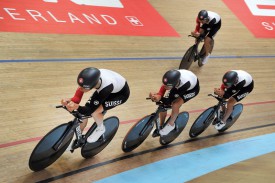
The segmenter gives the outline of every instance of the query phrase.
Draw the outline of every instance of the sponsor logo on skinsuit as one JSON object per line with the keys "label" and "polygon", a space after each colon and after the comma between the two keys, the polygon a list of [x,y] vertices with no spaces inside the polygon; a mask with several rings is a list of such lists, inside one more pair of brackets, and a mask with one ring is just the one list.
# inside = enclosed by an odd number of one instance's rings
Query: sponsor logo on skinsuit
{"label": "sponsor logo on skinsuit", "polygon": [[120,105],[122,102],[122,100],[118,100],[120,101],[106,101],[105,103],[105,107],[110,107]]}
{"label": "sponsor logo on skinsuit", "polygon": [[191,98],[195,96],[195,92],[191,93],[190,93],[183,96],[185,100],[186,99]]}
{"label": "sponsor logo on skinsuit", "polygon": [[238,95],[237,98],[240,99],[244,98],[245,97],[250,93],[248,92],[241,95]]}

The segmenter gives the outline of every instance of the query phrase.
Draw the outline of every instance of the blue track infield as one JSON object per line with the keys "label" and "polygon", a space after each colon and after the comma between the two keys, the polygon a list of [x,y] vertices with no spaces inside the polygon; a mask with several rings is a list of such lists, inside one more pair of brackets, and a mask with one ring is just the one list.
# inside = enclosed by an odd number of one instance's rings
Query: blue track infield
{"label": "blue track infield", "polygon": [[210,147],[176,156],[127,171],[111,176],[95,182],[93,183],[150,183],[154,182],[163,183],[180,183],[194,179],[203,175],[211,172],[242,161],[273,152],[275,151],[275,133],[270,133],[272,134],[268,134],[231,142]]}

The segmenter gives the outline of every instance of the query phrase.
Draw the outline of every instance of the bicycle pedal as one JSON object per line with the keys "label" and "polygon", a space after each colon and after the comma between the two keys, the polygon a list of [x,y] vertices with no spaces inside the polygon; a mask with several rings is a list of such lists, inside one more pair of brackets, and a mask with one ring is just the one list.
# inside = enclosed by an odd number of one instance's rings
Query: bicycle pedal
{"label": "bicycle pedal", "polygon": [[74,149],[71,149],[70,152],[73,153],[74,151]]}
{"label": "bicycle pedal", "polygon": [[160,136],[159,131],[156,129],[155,129],[152,135],[153,138]]}
{"label": "bicycle pedal", "polygon": [[104,142],[106,140],[104,134],[95,142]]}
{"label": "bicycle pedal", "polygon": [[75,141],[72,146],[72,150],[76,149],[80,147],[83,147],[81,146],[85,143],[85,139],[79,139],[79,141],[75,140]]}
{"label": "bicycle pedal", "polygon": [[82,136],[81,140],[80,138],[79,140],[79,144],[83,145],[85,142],[85,136]]}
{"label": "bicycle pedal", "polygon": [[218,121],[217,118],[215,118],[212,123],[212,125],[216,125]]}
{"label": "bicycle pedal", "polygon": [[72,145],[71,149],[72,148],[71,150],[78,149],[76,148],[81,147],[77,144],[73,144],[75,145]]}

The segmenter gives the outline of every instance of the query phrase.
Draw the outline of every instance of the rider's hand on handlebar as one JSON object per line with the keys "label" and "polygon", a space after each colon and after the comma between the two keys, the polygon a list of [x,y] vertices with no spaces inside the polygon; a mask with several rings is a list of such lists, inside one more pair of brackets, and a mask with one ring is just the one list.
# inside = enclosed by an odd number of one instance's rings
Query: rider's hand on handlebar
{"label": "rider's hand on handlebar", "polygon": [[62,105],[65,106],[72,100],[68,98],[64,99],[62,99],[61,102]]}
{"label": "rider's hand on handlebar", "polygon": [[200,35],[200,33],[193,31],[192,30],[191,35],[195,37],[199,37]]}
{"label": "rider's hand on handlebar", "polygon": [[150,92],[149,94],[149,98],[150,97],[152,101],[157,102],[159,102],[161,99],[162,98],[161,95],[160,95],[156,93]]}
{"label": "rider's hand on handlebar", "polygon": [[78,109],[79,106],[80,105],[71,101],[66,105],[67,110],[71,112],[74,110]]}
{"label": "rider's hand on handlebar", "polygon": [[224,92],[225,91],[220,88],[214,88],[214,93],[220,97],[223,97],[224,93]]}

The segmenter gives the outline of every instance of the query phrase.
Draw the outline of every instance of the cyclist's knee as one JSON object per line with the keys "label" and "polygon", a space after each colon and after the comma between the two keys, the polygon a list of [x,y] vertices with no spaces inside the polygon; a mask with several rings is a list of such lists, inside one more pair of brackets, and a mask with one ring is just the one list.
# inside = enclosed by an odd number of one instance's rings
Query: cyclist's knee
{"label": "cyclist's knee", "polygon": [[213,39],[211,37],[207,36],[206,36],[204,41],[206,42],[204,43],[210,44],[211,43]]}
{"label": "cyclist's knee", "polygon": [[214,39],[211,39],[210,44],[213,49],[214,46]]}
{"label": "cyclist's knee", "polygon": [[237,103],[236,98],[235,100],[232,96],[228,101],[227,103],[227,107],[232,107],[236,104],[234,103]]}
{"label": "cyclist's knee", "polygon": [[96,118],[102,118],[103,114],[104,116],[103,112],[104,110],[102,105],[98,107],[92,114],[93,117]]}

